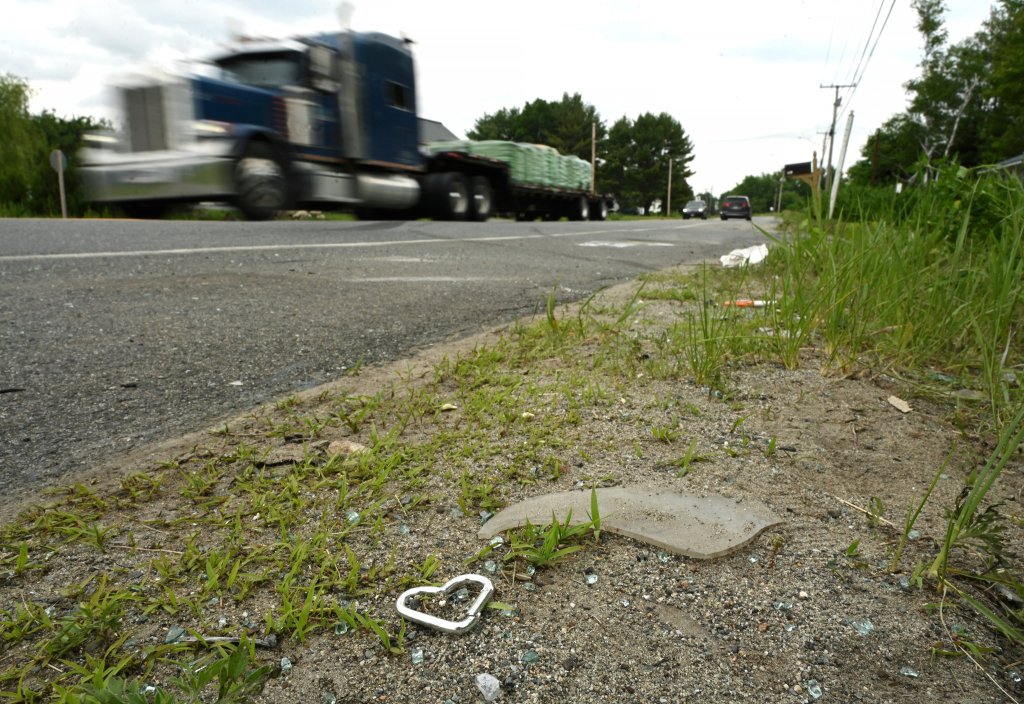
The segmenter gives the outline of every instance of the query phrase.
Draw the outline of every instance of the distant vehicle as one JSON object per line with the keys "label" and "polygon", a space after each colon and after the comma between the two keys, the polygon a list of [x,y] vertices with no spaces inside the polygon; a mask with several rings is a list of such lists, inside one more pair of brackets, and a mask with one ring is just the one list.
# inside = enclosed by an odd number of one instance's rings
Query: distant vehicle
{"label": "distant vehicle", "polygon": [[720,207],[720,216],[721,220],[726,220],[729,218],[743,218],[750,221],[752,217],[752,208],[748,197],[741,195],[730,195],[725,197],[721,200]]}
{"label": "distant vehicle", "polygon": [[687,203],[682,210],[683,219],[689,219],[692,217],[699,217],[702,219],[707,219],[708,215],[708,205],[702,200],[694,200]]}

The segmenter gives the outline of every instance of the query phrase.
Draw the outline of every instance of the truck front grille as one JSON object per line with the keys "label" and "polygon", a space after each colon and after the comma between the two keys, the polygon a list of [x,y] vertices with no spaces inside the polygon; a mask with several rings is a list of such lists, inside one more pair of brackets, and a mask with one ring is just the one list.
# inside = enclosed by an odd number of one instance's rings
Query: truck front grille
{"label": "truck front grille", "polygon": [[163,85],[123,88],[123,95],[130,150],[136,152],[166,150],[169,146]]}

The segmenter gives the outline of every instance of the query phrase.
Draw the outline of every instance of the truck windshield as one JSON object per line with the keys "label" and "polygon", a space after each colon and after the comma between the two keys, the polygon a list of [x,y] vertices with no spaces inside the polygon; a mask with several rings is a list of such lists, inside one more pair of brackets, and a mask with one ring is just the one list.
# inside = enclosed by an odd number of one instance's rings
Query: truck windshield
{"label": "truck windshield", "polygon": [[225,73],[229,79],[245,84],[259,87],[276,88],[286,85],[295,85],[299,83],[299,54],[292,52],[269,54],[249,54],[230,57],[219,60],[217,64]]}

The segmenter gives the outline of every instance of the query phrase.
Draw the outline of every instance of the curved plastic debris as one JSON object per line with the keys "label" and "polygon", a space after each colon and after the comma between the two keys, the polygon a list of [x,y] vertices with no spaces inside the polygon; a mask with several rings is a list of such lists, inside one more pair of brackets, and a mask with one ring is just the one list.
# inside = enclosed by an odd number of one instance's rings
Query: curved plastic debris
{"label": "curved plastic debris", "polygon": [[[765,529],[783,522],[762,505],[715,495],[699,496],[645,487],[597,488],[597,495],[601,530],[619,534],[645,542],[682,556],[698,559],[708,559],[727,555],[748,544]],[[589,490],[556,493],[535,497],[506,508],[489,520],[478,532],[479,538],[488,539],[501,532],[525,525],[527,521],[534,525],[548,525],[554,517],[564,523],[571,509],[571,525],[590,521],[591,496]]]}

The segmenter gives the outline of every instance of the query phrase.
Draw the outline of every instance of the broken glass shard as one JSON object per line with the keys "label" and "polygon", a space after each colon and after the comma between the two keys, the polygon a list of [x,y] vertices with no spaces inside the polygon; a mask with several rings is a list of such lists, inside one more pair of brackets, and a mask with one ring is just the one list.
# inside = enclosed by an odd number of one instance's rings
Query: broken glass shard
{"label": "broken glass shard", "polygon": [[292,669],[292,663],[288,657],[282,657],[280,661],[280,670],[282,675],[286,675],[290,673]]}
{"label": "broken glass shard", "polygon": [[586,576],[586,581],[587,585],[591,586],[595,584],[599,581],[599,576],[595,573],[588,573]]}
{"label": "broken glass shard", "polygon": [[805,681],[805,685],[808,693],[812,700],[816,701],[822,697],[822,689],[820,683],[813,679]]}
{"label": "broken glass shard", "polygon": [[908,677],[915,678],[919,677],[919,672],[912,668],[905,666],[900,669],[900,674]]}
{"label": "broken glass shard", "polygon": [[527,650],[522,654],[521,658],[521,662],[526,665],[533,664],[539,661],[540,657],[536,651],[532,650]]}
{"label": "broken glass shard", "polygon": [[424,652],[422,648],[416,648],[411,651],[411,661],[413,665],[419,665],[423,663],[424,659]]}
{"label": "broken glass shard", "polygon": [[[698,559],[708,559],[727,555],[748,544],[766,528],[781,523],[766,507],[753,501],[733,499],[715,495],[699,496],[647,487],[609,487],[596,490],[602,529],[643,541],[672,553]],[[538,496],[501,510],[477,532],[480,538],[489,539],[503,531],[523,526],[528,521],[534,525],[547,525],[554,517],[563,523],[568,517],[572,526],[589,521],[591,492],[571,491]]]}
{"label": "broken glass shard", "polygon": [[870,634],[874,629],[874,625],[868,620],[861,621],[851,621],[850,625],[856,630],[859,635],[866,636]]}
{"label": "broken glass shard", "polygon": [[349,510],[345,515],[346,520],[350,525],[354,525],[359,522],[360,518],[360,514],[353,510]]}
{"label": "broken glass shard", "polygon": [[496,700],[501,692],[499,680],[488,673],[481,673],[476,676],[475,681],[477,686],[486,702],[492,702]]}
{"label": "broken glass shard", "polygon": [[483,566],[486,571],[492,574],[496,573],[500,567],[497,562],[489,559],[484,562]]}

